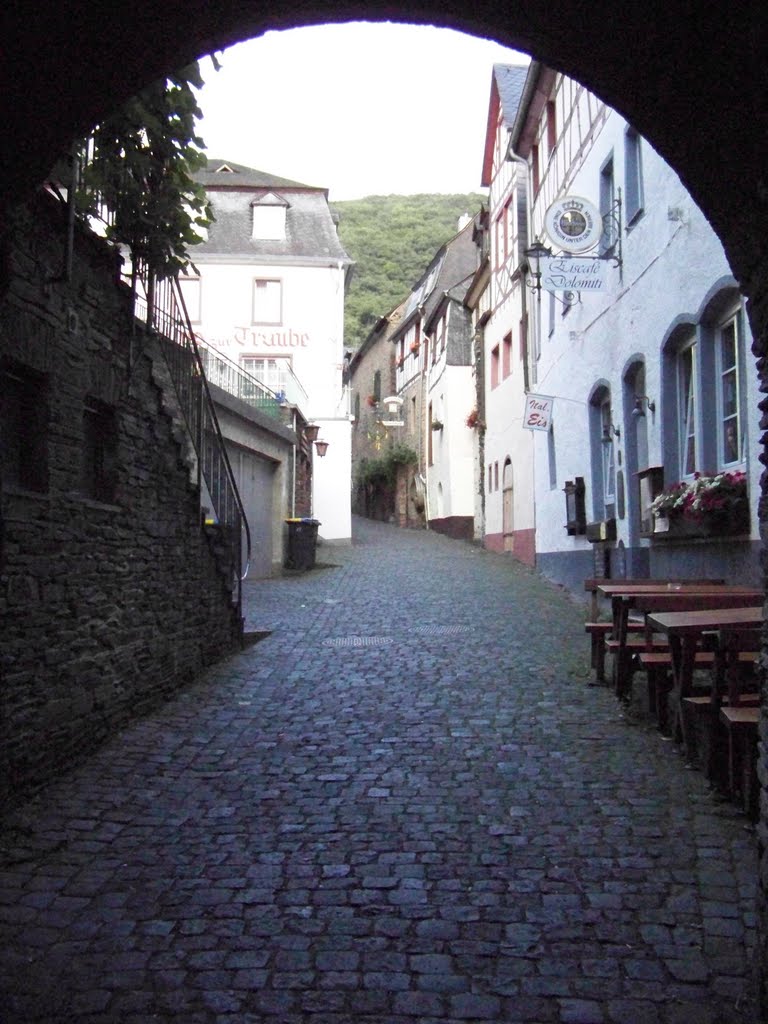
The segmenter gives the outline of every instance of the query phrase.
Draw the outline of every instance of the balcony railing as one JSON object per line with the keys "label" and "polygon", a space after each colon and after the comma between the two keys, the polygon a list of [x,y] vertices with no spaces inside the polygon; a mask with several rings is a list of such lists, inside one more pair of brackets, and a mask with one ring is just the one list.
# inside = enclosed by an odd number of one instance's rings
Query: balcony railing
{"label": "balcony railing", "polygon": [[198,348],[208,382],[233,395],[272,418],[281,419],[285,399],[282,395],[278,395],[260,381],[222,353],[199,342]]}
{"label": "balcony railing", "polygon": [[241,582],[247,574],[251,556],[251,537],[246,515],[233,474],[211,396],[202,360],[177,281],[173,279],[155,281],[145,273],[137,273],[135,315],[156,332],[175,391],[178,403],[197,454],[197,471],[203,504],[208,499],[211,509],[209,523],[219,531],[230,552],[236,592],[236,603],[239,610],[242,604]]}

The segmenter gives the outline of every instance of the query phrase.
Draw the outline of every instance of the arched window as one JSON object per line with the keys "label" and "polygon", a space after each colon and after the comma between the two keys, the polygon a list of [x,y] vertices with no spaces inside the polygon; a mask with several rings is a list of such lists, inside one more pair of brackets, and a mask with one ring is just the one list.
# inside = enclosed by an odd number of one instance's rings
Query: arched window
{"label": "arched window", "polygon": [[689,479],[697,472],[714,472],[741,467],[746,457],[745,416],[745,393],[746,359],[745,322],[740,300],[733,287],[719,289],[705,305],[697,323],[678,324],[668,337],[664,347],[662,446],[666,486],[679,479]]}
{"label": "arched window", "polygon": [[616,484],[616,460],[615,449],[616,437],[610,389],[606,382],[602,382],[593,389],[589,402],[590,447],[592,458],[592,484],[593,515],[596,521],[615,518]]}

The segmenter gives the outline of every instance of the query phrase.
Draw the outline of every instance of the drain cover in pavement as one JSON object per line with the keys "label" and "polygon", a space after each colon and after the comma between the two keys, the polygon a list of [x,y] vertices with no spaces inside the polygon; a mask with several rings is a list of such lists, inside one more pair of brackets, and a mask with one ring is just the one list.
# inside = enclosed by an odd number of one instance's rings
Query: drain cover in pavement
{"label": "drain cover in pavement", "polygon": [[417,627],[416,632],[423,634],[434,635],[451,635],[471,632],[473,631],[471,627],[455,625],[453,626],[444,626],[438,625],[430,626],[425,626]]}
{"label": "drain cover in pavement", "polygon": [[393,642],[393,637],[361,636],[348,636],[350,637],[333,638],[324,640],[322,645],[337,647],[369,647],[389,645]]}

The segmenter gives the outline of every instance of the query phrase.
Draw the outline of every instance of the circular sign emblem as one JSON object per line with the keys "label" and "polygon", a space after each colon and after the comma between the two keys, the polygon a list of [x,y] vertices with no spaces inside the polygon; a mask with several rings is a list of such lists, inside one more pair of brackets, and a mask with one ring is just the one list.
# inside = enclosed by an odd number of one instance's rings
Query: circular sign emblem
{"label": "circular sign emblem", "polygon": [[566,252],[575,253],[585,252],[597,245],[603,232],[603,225],[600,213],[592,203],[585,199],[577,197],[566,197],[555,202],[546,211],[544,221],[545,231],[552,242]]}

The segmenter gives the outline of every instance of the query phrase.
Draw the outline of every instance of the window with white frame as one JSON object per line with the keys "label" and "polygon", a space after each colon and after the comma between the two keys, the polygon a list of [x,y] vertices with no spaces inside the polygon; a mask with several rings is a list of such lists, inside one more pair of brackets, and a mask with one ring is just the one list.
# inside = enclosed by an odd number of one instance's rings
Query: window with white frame
{"label": "window with white frame", "polygon": [[278,325],[282,323],[282,281],[278,279],[254,279],[253,286],[252,324]]}
{"label": "window with white frame", "polygon": [[610,255],[617,240],[616,235],[611,217],[615,200],[614,166],[613,155],[605,161],[600,170],[599,189],[599,211],[605,225],[604,231],[599,244],[599,255]]}
{"label": "window with white frame", "polygon": [[606,506],[611,505],[615,502],[615,455],[614,432],[610,396],[603,399],[600,409],[602,459],[602,488],[603,500]]}
{"label": "window with white frame", "polygon": [[643,192],[641,146],[641,137],[635,129],[630,126],[626,128],[624,144],[625,172],[625,207],[627,224],[631,224],[643,211]]}
{"label": "window with white frame", "polygon": [[683,478],[692,476],[697,468],[697,400],[696,341],[692,338],[681,346],[677,355],[676,366],[678,406],[677,410],[678,448],[680,455],[679,477]]}
{"label": "window with white frame", "polygon": [[741,417],[741,388],[739,330],[738,316],[734,314],[715,328],[715,352],[717,379],[717,432],[718,468],[723,469],[744,461],[743,436]]}
{"label": "window with white frame", "polygon": [[179,285],[183,300],[191,323],[200,323],[201,319],[201,278],[197,275],[189,275],[179,276]]}
{"label": "window with white frame", "polygon": [[250,374],[275,393],[280,392],[286,392],[290,384],[291,376],[291,361],[289,357],[240,356],[240,363],[244,370]]}
{"label": "window with white frame", "polygon": [[743,311],[734,287],[728,287],[714,296],[700,321],[679,326],[665,345],[662,381],[662,421],[664,441],[665,482],[692,478],[696,472],[709,473],[742,468],[746,458],[747,433],[745,416],[746,342]]}
{"label": "window with white frame", "polygon": [[252,238],[259,240],[280,240],[285,238],[286,232],[286,213],[288,205],[286,201],[273,193],[269,193],[252,202]]}
{"label": "window with white frame", "polygon": [[616,458],[615,451],[617,434],[614,429],[610,387],[606,381],[596,384],[590,395],[588,405],[588,415],[591,461],[591,489],[593,512],[593,517],[597,522],[615,517],[616,485]]}

